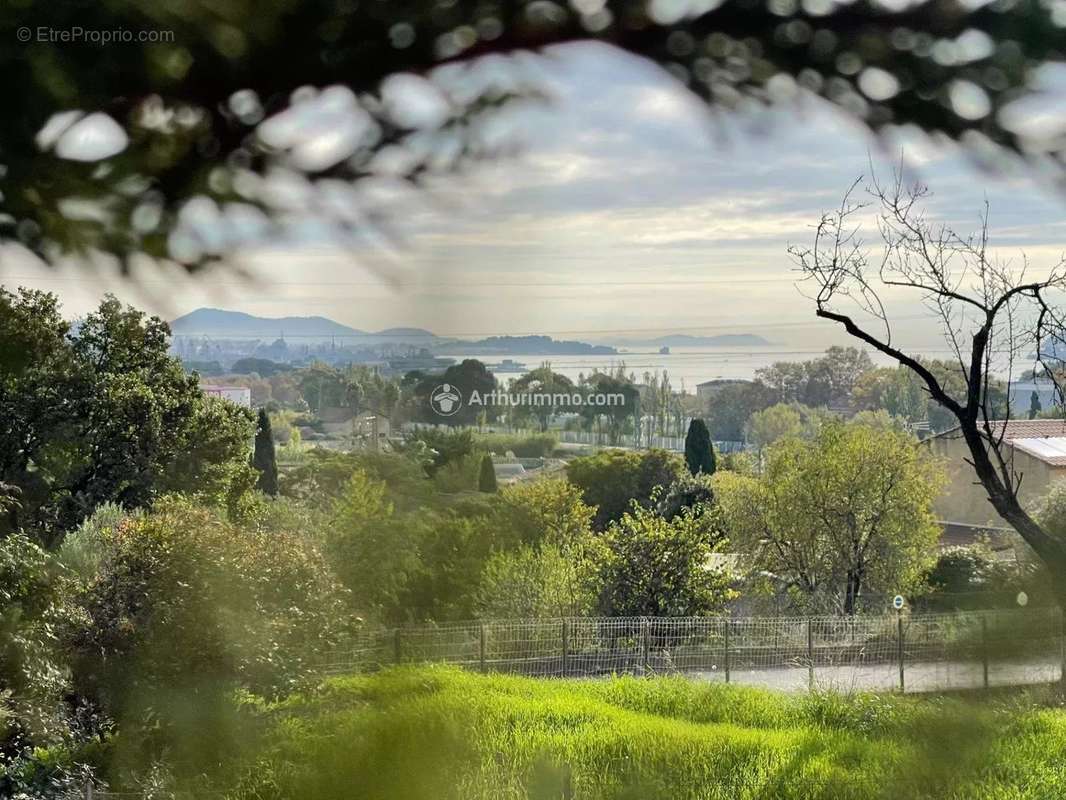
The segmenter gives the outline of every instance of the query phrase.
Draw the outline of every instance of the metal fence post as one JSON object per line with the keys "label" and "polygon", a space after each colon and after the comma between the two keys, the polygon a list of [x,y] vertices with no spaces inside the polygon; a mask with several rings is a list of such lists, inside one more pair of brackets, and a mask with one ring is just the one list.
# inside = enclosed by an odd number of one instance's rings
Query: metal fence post
{"label": "metal fence post", "polygon": [[649,627],[647,618],[642,617],[641,622],[642,672],[646,676],[649,672],[650,651],[649,632]]}
{"label": "metal fence post", "polygon": [[981,636],[982,656],[983,678],[983,688],[989,689],[989,656],[988,625],[987,614],[982,614],[981,619]]}
{"label": "metal fence post", "polygon": [[565,619],[562,623],[562,673],[565,678],[568,675],[569,665],[569,622]]}
{"label": "metal fence post", "polygon": [[397,627],[394,632],[394,660],[396,664],[400,664],[402,657],[402,633],[401,628]]}
{"label": "metal fence post", "polygon": [[487,671],[486,664],[486,627],[484,622],[481,621],[479,631],[479,662],[480,670],[483,674]]}
{"label": "metal fence post", "polygon": [[807,646],[808,668],[808,687],[809,691],[813,691],[814,687],[814,657],[813,640],[812,621],[810,617],[807,620]]}
{"label": "metal fence post", "polygon": [[898,656],[899,678],[899,685],[901,693],[905,693],[904,638],[902,611],[897,611],[897,634]]}
{"label": "metal fence post", "polygon": [[730,619],[727,615],[725,619],[724,636],[724,663],[725,681],[728,685],[730,681],[731,664],[730,641]]}

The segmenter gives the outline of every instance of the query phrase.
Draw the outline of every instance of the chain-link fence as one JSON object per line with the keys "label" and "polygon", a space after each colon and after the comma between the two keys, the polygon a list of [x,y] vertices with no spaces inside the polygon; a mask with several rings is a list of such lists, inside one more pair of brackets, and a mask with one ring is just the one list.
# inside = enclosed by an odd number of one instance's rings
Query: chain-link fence
{"label": "chain-link fence", "polygon": [[584,677],[617,674],[689,674],[701,679],[791,689],[819,686],[846,689],[928,691],[1042,683],[1061,678],[1064,653],[1063,618],[1057,607],[934,614],[896,614],[853,616],[737,618],[713,617],[580,618],[543,620],[507,620],[367,629],[321,660],[322,674],[374,671],[388,665],[411,663],[449,663],[484,672],[506,672],[533,676]]}

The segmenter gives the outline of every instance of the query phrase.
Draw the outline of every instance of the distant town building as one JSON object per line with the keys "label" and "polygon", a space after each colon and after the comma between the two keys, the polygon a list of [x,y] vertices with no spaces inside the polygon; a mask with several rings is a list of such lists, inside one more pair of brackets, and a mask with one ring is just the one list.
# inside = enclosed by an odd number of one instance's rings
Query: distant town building
{"label": "distant town building", "polygon": [[202,385],[201,388],[205,395],[209,396],[218,397],[243,407],[251,408],[251,389],[247,387],[236,386]]}
{"label": "distant town building", "polygon": [[704,411],[708,410],[712,399],[725,388],[729,386],[740,385],[751,383],[751,381],[736,379],[714,379],[697,384],[696,389],[696,393],[700,408]]}

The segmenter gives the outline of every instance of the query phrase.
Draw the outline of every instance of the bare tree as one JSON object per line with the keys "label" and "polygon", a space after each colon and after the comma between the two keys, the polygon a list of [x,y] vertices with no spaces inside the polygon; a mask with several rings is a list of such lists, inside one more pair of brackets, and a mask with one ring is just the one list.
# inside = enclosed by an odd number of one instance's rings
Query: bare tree
{"label": "bare tree", "polygon": [[[1066,609],[1066,540],[1043,528],[1020,503],[1018,494],[1023,475],[1015,469],[1010,448],[1004,446],[1010,403],[998,403],[992,388],[997,375],[1009,380],[1020,363],[1030,358],[1033,371],[1054,380],[1061,406],[1062,388],[1063,318],[1052,299],[1066,288],[1066,260],[1061,259],[1039,279],[1030,278],[1031,266],[1023,256],[1018,264],[997,258],[989,246],[987,202],[976,234],[961,235],[949,226],[928,221],[923,209],[929,191],[919,184],[905,185],[901,169],[889,186],[873,181],[861,189],[862,177],[853,184],[836,210],[822,215],[811,248],[789,248],[806,282],[815,286],[816,315],[840,323],[848,333],[918,374],[931,398],[954,415],[978,479],[996,512],[1019,533],[1050,571],[1060,604]],[[939,321],[951,355],[951,366],[962,374],[964,391],[949,390],[943,374],[919,356],[908,354],[893,338],[893,326],[886,308],[891,298],[914,292]],[[863,239],[863,226],[877,224],[878,245],[868,249]]]}

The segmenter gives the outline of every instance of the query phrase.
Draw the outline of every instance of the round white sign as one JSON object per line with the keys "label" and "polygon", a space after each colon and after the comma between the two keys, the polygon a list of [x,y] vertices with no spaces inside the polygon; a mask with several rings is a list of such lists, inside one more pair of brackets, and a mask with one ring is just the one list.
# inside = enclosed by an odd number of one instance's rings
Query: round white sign
{"label": "round white sign", "polygon": [[900,610],[904,607],[905,601],[904,597],[901,595],[897,595],[893,598],[892,605],[896,610]]}

